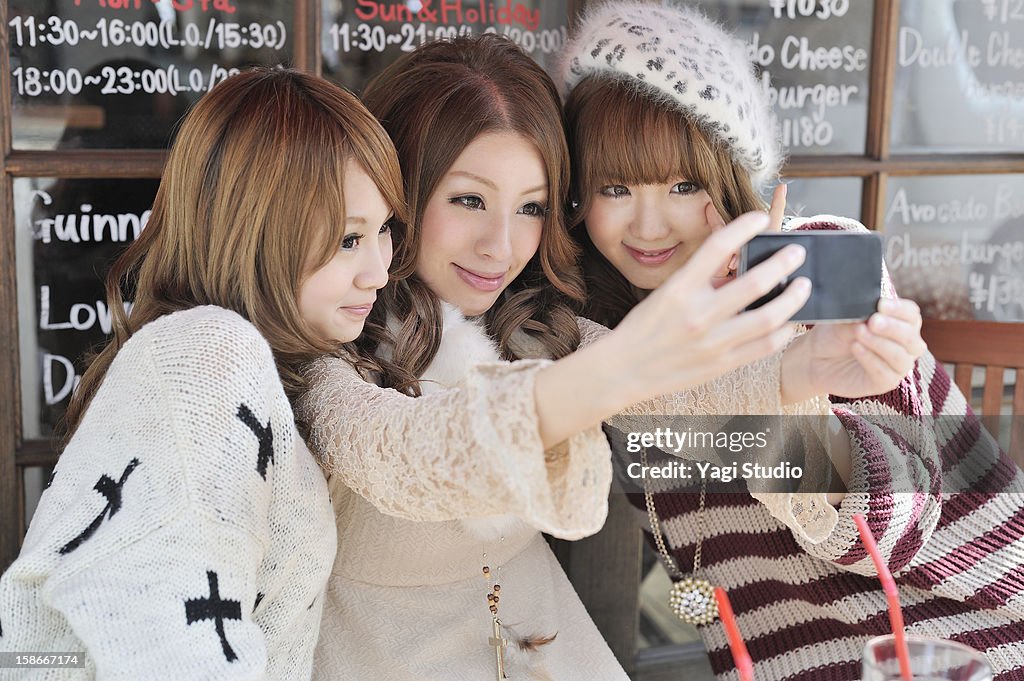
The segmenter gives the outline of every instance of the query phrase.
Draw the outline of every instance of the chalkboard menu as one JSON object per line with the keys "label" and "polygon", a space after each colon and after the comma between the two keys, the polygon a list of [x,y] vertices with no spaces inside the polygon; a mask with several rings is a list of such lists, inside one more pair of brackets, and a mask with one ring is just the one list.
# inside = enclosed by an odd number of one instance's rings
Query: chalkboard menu
{"label": "chalkboard menu", "polygon": [[894,153],[904,153],[1024,151],[1024,3],[1019,0],[901,0],[891,135]]}
{"label": "chalkboard menu", "polygon": [[885,216],[886,261],[899,293],[920,303],[925,317],[943,319],[979,319],[1010,322],[1024,322],[1024,175],[973,175],[933,177],[891,177]]}
{"label": "chalkboard menu", "polygon": [[427,41],[488,32],[509,36],[539,63],[550,71],[557,55],[567,38],[569,19],[569,4],[567,0],[358,0],[351,2],[324,0],[324,20],[321,36],[323,75],[359,92],[372,77],[400,55]]}
{"label": "chalkboard menu", "polygon": [[237,69],[250,65],[292,62],[292,2],[277,0],[9,0],[7,32],[10,45],[13,143],[15,149],[103,148],[161,148],[168,145],[173,126],[190,104]]}
{"label": "chalkboard menu", "polygon": [[48,437],[59,422],[75,384],[86,366],[84,360],[89,350],[103,343],[111,329],[111,312],[107,307],[102,278],[112,261],[145,227],[159,181],[155,180],[19,178],[14,182],[23,426],[25,438]]}
{"label": "chalkboard menu", "polygon": [[865,150],[870,59],[874,2],[870,0],[726,0],[714,2],[691,0],[688,4],[699,6],[709,16],[717,19],[748,43],[750,56],[761,70],[763,85],[779,118],[783,143],[791,155],[862,154]]}

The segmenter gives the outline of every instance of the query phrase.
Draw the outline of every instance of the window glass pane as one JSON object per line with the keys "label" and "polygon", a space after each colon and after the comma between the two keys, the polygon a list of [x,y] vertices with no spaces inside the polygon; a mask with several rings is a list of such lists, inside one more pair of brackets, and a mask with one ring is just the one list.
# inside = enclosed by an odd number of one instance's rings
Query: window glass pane
{"label": "window glass pane", "polygon": [[872,28],[874,4],[871,0],[771,0],[754,3],[749,0],[718,0],[714,2],[687,0],[688,4],[699,6],[707,15],[720,21],[748,43],[753,59],[766,74],[764,84],[780,121],[782,138],[790,155],[863,154],[865,150]]}
{"label": "window glass pane", "polygon": [[49,478],[53,471],[51,467],[33,467],[25,467],[22,472],[23,478],[24,491],[25,519],[26,529],[31,520],[38,505],[40,498],[48,483]]}
{"label": "window glass pane", "polygon": [[323,17],[321,37],[324,76],[356,91],[361,91],[369,80],[400,55],[427,41],[460,35],[493,32],[508,35],[550,72],[567,35],[569,10],[569,0],[360,0],[351,3],[339,0],[323,0]]}
{"label": "window glass pane", "polygon": [[975,319],[1024,322],[1024,175],[973,175],[963,176],[890,178],[885,218],[886,262],[900,294],[920,303],[925,317],[944,319]]}
{"label": "window glass pane", "polygon": [[822,214],[835,215],[859,220],[861,211],[862,178],[793,178],[787,180],[788,185],[786,214],[807,217]]}
{"label": "window glass pane", "polygon": [[277,0],[10,0],[8,30],[10,46],[13,140],[15,149],[114,148],[162,148],[168,146],[175,123],[196,99],[235,69],[254,64],[289,63],[292,55],[292,2]]}
{"label": "window glass pane", "polygon": [[83,360],[88,351],[104,341],[110,330],[111,316],[104,293],[103,278],[110,264],[146,225],[159,180],[17,178],[14,182],[18,303],[23,429],[25,439],[49,437],[61,419],[73,389],[86,366]]}
{"label": "window glass pane", "polygon": [[893,153],[984,152],[1003,153],[1024,150],[1024,5],[1018,0],[902,0],[901,5],[891,135]]}

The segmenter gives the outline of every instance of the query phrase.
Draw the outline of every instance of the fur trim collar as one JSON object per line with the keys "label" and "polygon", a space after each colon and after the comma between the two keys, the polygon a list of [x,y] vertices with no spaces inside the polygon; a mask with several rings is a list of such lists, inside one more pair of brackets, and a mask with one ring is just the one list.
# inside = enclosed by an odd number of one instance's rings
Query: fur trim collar
{"label": "fur trim collar", "polygon": [[486,332],[481,319],[467,319],[457,308],[441,300],[442,316],[442,337],[437,353],[421,377],[421,389],[423,394],[430,394],[461,385],[465,381],[469,368],[482,363],[500,361],[500,355],[496,345]]}

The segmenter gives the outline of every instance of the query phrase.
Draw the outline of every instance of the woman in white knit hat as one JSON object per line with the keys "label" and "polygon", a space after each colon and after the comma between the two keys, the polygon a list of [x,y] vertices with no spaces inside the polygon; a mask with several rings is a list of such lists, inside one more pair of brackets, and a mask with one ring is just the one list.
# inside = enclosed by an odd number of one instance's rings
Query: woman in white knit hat
{"label": "woman in white knit hat", "polygon": [[[833,393],[833,410],[843,426],[832,442],[850,441],[845,457],[835,461],[849,493],[830,497],[838,513],[829,515],[813,537],[784,515],[744,494],[713,494],[716,485],[696,485],[677,494],[647,494],[634,497],[648,515],[656,544],[680,594],[707,581],[728,588],[759,679],[859,679],[861,649],[869,636],[887,633],[886,603],[852,522],[852,514],[864,513],[901,586],[910,631],[955,638],[987,651],[996,669],[1024,679],[1020,594],[1024,585],[1012,572],[1021,562],[1024,509],[1017,494],[991,494],[1023,491],[1019,472],[980,429],[963,398],[924,348],[919,333],[921,317],[914,303],[895,299],[886,279],[886,296],[868,324],[820,325],[796,340],[781,355],[781,388]],[[696,10],[669,3],[613,2],[593,6],[577,24],[575,36],[563,54],[559,75],[564,94],[579,225],[572,231],[584,252],[584,274],[588,289],[587,316],[612,328],[675,270],[693,261],[700,244],[736,214],[767,208],[760,195],[775,179],[783,158],[773,116],[742,42]],[[723,679],[735,673],[724,633],[708,610],[679,615],[699,625],[715,672]],[[832,215],[788,221],[787,229],[864,230],[857,222]],[[983,480],[982,493],[943,498],[939,492],[966,489],[955,480]],[[901,486],[889,467],[895,463],[918,472],[915,484]],[[980,553],[1013,556],[983,570],[972,557]],[[716,285],[725,285],[734,277],[735,259],[722,261]],[[960,477],[938,472],[968,459],[977,469]],[[894,391],[864,398],[885,388],[882,376],[905,378]],[[944,416],[924,432],[915,427],[921,417]],[[1000,524],[1009,530],[996,538],[979,535]],[[895,425],[867,417],[881,414],[897,418]],[[741,394],[750,388],[736,379],[731,388]]]}

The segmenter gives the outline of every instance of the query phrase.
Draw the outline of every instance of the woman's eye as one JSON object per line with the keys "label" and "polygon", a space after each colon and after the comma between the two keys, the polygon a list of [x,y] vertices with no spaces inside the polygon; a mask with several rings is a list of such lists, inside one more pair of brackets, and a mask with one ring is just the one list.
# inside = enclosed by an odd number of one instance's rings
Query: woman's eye
{"label": "woman's eye", "polygon": [[456,203],[470,210],[480,210],[484,208],[484,204],[481,198],[477,196],[469,195],[467,196],[461,196],[450,199],[450,203]]}
{"label": "woman's eye", "polygon": [[700,188],[697,184],[687,181],[686,181],[675,184],[672,190],[672,193],[683,194],[691,194],[700,190]]}
{"label": "woman's eye", "polygon": [[360,241],[364,236],[360,234],[351,234],[344,237],[341,244],[341,250],[351,250],[358,247]]}
{"label": "woman's eye", "polygon": [[390,219],[383,223],[379,231],[379,234],[388,234],[392,232],[393,226],[393,219]]}
{"label": "woman's eye", "polygon": [[605,196],[616,198],[629,195],[629,189],[623,185],[606,185],[600,189],[600,193]]}
{"label": "woman's eye", "polygon": [[546,207],[538,203],[531,202],[519,209],[518,213],[521,214],[532,217],[545,217],[548,211]]}

